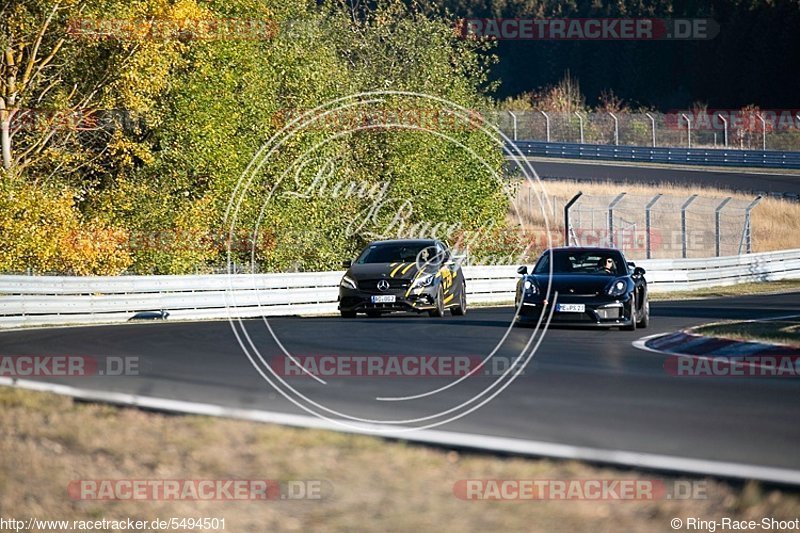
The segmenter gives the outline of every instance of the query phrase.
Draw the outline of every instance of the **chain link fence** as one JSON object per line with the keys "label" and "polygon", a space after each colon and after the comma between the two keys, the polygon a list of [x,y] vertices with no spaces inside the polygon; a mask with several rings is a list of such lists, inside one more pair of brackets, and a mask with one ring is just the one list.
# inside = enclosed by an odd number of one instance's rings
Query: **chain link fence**
{"label": "chain link fence", "polygon": [[658,194],[652,195],[632,195],[623,192],[615,195],[590,195],[578,194],[565,204],[565,242],[572,245],[619,247],[630,258],[646,259],[691,258],[738,255],[752,252],[751,213],[761,199],[743,200],[730,197],[711,197]]}
{"label": "chain link fence", "polygon": [[729,148],[734,149],[800,151],[800,112],[712,112],[638,113],[576,112],[572,113],[529,111],[495,111],[488,114],[488,119],[512,140],[528,140],[569,143],[665,147]]}

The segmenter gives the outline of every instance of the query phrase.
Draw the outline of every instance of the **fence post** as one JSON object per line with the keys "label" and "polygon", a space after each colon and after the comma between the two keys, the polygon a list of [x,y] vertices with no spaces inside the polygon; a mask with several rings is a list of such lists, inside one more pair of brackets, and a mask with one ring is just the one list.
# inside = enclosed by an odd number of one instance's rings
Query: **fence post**
{"label": "fence post", "polygon": [[512,118],[513,128],[513,141],[517,141],[518,136],[517,135],[517,117],[515,113],[511,111],[507,111]]}
{"label": "fence post", "polygon": [[727,197],[719,204],[715,210],[715,246],[716,256],[719,257],[721,256],[721,212],[727,204],[731,201],[731,197]]}
{"label": "fence post", "polygon": [[645,115],[649,118],[651,122],[652,138],[652,146],[656,148],[656,133],[655,129],[656,129],[654,117],[649,113],[645,113]]}
{"label": "fence post", "polygon": [[681,229],[682,251],[682,258],[686,258],[687,256],[686,214],[686,210],[692,202],[696,199],[698,195],[694,194],[682,205],[681,210]]}
{"label": "fence post", "polygon": [[721,115],[723,114],[718,114],[717,116],[723,121],[724,127],[724,145],[727,149],[728,145],[728,120]]}
{"label": "fence post", "polygon": [[570,246],[570,236],[569,232],[570,228],[570,215],[569,211],[573,204],[582,196],[582,192],[579,191],[565,206],[564,211],[564,216],[565,246]]}
{"label": "fence post", "polygon": [[615,128],[614,132],[615,144],[617,147],[619,144],[619,135],[618,120],[616,116],[613,113],[609,112],[609,114],[612,118],[614,120]]}
{"label": "fence post", "polygon": [[584,144],[584,127],[583,118],[576,110],[574,113],[578,118],[579,122],[580,136],[580,144]]}
{"label": "fence post", "polygon": [[609,239],[610,246],[613,247],[615,242],[614,236],[613,215],[613,210],[616,205],[622,200],[626,193],[622,192],[616,197],[612,201],[608,206],[608,222],[607,224]]}
{"label": "fence post", "polygon": [[745,221],[738,251],[738,255],[741,255],[743,244],[746,248],[746,253],[751,254],[751,210],[760,202],[763,197],[759,194],[745,209]]}
{"label": "fence post", "polygon": [[766,151],[766,124],[765,120],[762,115],[757,113],[756,115],[759,120],[761,121],[762,125],[762,150]]}
{"label": "fence post", "polygon": [[688,148],[691,148],[691,119],[685,114],[680,115],[686,120],[687,124],[687,138]]}
{"label": "fence post", "polygon": [[540,113],[545,117],[546,125],[546,142],[550,142],[551,138],[550,137],[550,119],[547,113],[543,111],[540,110]]}
{"label": "fence post", "polygon": [[662,193],[658,193],[645,207],[646,211],[645,215],[646,231],[646,258],[651,260],[651,209],[662,196]]}

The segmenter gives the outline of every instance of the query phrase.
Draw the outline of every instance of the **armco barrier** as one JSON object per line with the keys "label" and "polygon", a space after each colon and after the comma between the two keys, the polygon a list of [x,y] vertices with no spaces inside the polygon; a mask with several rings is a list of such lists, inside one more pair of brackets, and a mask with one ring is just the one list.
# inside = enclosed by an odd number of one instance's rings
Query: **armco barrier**
{"label": "armco barrier", "polygon": [[800,169],[800,152],[722,149],[680,148],[604,145],[569,143],[555,143],[539,141],[521,141],[514,141],[517,147],[523,155],[533,157],[545,157],[614,161],[730,167],[760,167],[769,168]]}
{"label": "armco barrier", "polygon": [[[164,310],[169,312],[170,319],[201,319],[335,313],[338,284],[344,272],[242,275],[180,276],[61,277],[33,276],[0,276],[0,327],[124,322],[141,312]],[[646,269],[651,292],[687,290],[753,281],[800,279],[800,249],[786,251],[704,259],[649,260],[636,263]],[[468,266],[463,269],[467,282],[469,303],[496,303],[513,301],[517,277],[515,265],[503,266]]]}

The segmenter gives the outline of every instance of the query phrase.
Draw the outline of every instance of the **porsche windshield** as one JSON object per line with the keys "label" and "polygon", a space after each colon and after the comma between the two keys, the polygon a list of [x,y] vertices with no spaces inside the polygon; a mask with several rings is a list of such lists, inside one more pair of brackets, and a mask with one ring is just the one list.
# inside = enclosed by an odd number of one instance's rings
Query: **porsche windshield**
{"label": "porsche windshield", "polygon": [[539,260],[533,273],[547,275],[550,271],[550,262],[552,256],[553,268],[553,274],[582,274],[620,276],[628,273],[622,257],[618,252],[610,251],[606,252],[594,250],[590,251],[555,250],[551,253],[545,253]]}
{"label": "porsche windshield", "polygon": [[[418,243],[384,243],[369,245],[356,260],[356,264],[377,263],[412,262],[416,261],[418,255],[425,250],[427,251],[429,256],[433,257],[437,251],[432,242],[420,242]],[[424,256],[422,259],[427,260]]]}

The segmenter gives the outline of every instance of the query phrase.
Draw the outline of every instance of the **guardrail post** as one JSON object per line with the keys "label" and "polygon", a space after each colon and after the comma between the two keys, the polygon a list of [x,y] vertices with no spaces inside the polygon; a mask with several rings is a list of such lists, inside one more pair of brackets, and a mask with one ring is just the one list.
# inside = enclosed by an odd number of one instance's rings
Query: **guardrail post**
{"label": "guardrail post", "polygon": [[546,125],[546,142],[550,142],[551,139],[550,134],[550,119],[547,113],[545,112],[540,110],[540,113],[545,117]]}
{"label": "guardrail post", "polygon": [[698,195],[694,194],[682,205],[681,210],[681,229],[682,251],[682,258],[687,258],[687,233],[686,214],[686,210],[692,202],[696,199]]}
{"label": "guardrail post", "polygon": [[686,120],[687,124],[687,138],[688,148],[691,148],[691,119],[685,114],[680,115]]}
{"label": "guardrail post", "polygon": [[612,118],[614,120],[615,128],[614,133],[615,145],[618,146],[619,144],[619,133],[618,120],[616,116],[613,113],[609,112],[609,114]]}
{"label": "guardrail post", "polygon": [[728,120],[721,115],[722,114],[717,114],[718,117],[723,121],[724,127],[724,145],[727,149],[728,145]]}
{"label": "guardrail post", "polygon": [[746,253],[751,254],[751,210],[760,202],[763,197],[759,194],[745,209],[745,220],[739,247],[738,254],[741,256],[743,244],[746,248]]}
{"label": "guardrail post", "polygon": [[574,113],[578,118],[579,122],[580,136],[580,144],[584,144],[584,127],[583,118],[576,110]]}
{"label": "guardrail post", "polygon": [[762,125],[762,150],[766,151],[766,122],[762,115],[757,113],[756,114],[757,118],[761,121]]}
{"label": "guardrail post", "polygon": [[651,260],[651,209],[656,203],[663,195],[662,193],[658,193],[645,207],[646,213],[645,211],[646,239],[646,258]]}
{"label": "guardrail post", "polygon": [[731,201],[731,197],[727,197],[721,202],[715,210],[715,248],[716,256],[719,257],[721,256],[721,212],[727,204]]}
{"label": "guardrail post", "polygon": [[645,115],[649,118],[651,122],[652,140],[652,146],[656,148],[656,131],[655,120],[653,116],[649,113],[645,113]]}
{"label": "guardrail post", "polygon": [[513,141],[517,141],[518,137],[517,132],[517,117],[515,113],[511,111],[507,111],[512,118],[513,130]]}
{"label": "guardrail post", "polygon": [[582,196],[582,192],[579,191],[565,206],[564,211],[564,216],[565,246],[570,246],[570,233],[569,235],[570,227],[570,209],[575,202]]}
{"label": "guardrail post", "polygon": [[608,207],[608,221],[607,225],[609,237],[609,243],[612,248],[615,242],[614,236],[613,215],[613,210],[616,205],[622,200],[626,193],[622,192],[616,197],[611,202]]}

